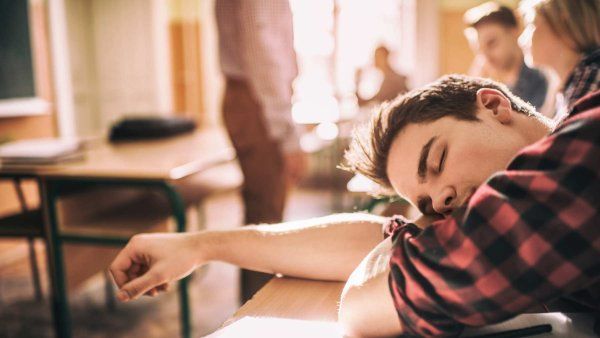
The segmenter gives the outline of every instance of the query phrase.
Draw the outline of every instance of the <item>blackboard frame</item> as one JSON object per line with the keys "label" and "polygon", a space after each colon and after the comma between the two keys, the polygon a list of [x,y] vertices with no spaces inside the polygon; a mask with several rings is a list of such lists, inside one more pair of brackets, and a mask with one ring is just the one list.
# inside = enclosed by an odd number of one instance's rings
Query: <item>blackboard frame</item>
{"label": "blackboard frame", "polygon": [[[23,29],[22,22],[23,17],[26,16],[27,24],[25,28],[26,32],[28,47],[28,51],[24,48],[22,38],[16,41],[21,44],[14,49],[22,48],[20,51],[25,60],[18,59],[24,61],[26,76],[30,76],[31,79],[27,78],[33,88],[26,89],[26,93],[22,95],[17,93],[14,97],[4,97],[0,98],[0,118],[49,114],[50,110],[50,102],[40,97],[38,79],[39,74],[36,70],[36,58],[41,56],[36,47],[34,41],[33,25],[35,24],[32,20],[31,5],[29,0],[24,1],[20,0],[0,0],[0,6],[5,5],[5,9],[9,8],[19,11],[15,16],[21,20],[15,24],[17,29]],[[23,13],[23,8],[14,8],[23,4],[26,4],[26,13]]]}

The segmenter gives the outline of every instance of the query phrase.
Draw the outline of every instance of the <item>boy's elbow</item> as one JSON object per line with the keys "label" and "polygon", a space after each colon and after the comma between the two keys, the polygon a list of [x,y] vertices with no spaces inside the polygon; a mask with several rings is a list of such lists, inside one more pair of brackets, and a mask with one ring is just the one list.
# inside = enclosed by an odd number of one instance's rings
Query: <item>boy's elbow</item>
{"label": "boy's elbow", "polygon": [[354,292],[357,287],[351,287],[343,294],[340,303],[338,314],[338,322],[345,336],[352,337],[360,337],[367,336],[367,328],[365,327],[364,318],[359,313],[356,308],[356,297],[354,296]]}
{"label": "boy's elbow", "polygon": [[387,337],[396,336],[401,333],[401,326],[395,312],[391,314],[385,311],[378,306],[376,297],[371,297],[359,286],[353,286],[344,291],[341,299],[338,314],[338,322],[345,336],[352,337]]}

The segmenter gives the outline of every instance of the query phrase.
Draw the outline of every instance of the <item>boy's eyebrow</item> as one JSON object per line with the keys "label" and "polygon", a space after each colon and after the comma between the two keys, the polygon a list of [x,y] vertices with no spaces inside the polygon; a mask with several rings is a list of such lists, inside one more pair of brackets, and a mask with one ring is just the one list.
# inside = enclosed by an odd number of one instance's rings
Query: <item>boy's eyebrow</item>
{"label": "boy's eyebrow", "polygon": [[437,140],[438,136],[434,136],[422,147],[419,159],[417,173],[419,183],[426,183],[427,166],[427,162],[432,145]]}

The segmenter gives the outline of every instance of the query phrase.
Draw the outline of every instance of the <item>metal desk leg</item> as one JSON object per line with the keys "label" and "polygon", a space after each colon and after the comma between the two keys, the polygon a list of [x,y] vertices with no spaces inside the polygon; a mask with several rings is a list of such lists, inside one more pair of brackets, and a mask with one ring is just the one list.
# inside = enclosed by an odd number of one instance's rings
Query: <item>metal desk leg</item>
{"label": "metal desk leg", "polygon": [[[181,324],[181,336],[184,338],[190,338],[192,330],[191,324],[188,288],[188,283],[190,276],[184,278],[179,281],[180,314]],[[177,226],[177,232],[186,232],[186,213],[185,205],[181,197],[170,184],[165,183],[164,188],[169,200],[173,214],[175,218]]]}
{"label": "metal desk leg", "polygon": [[[34,292],[36,301],[40,302],[42,299],[41,283],[40,280],[39,269],[37,261],[37,257],[35,249],[35,237],[28,237],[28,244],[30,264],[34,287]],[[22,187],[21,177],[15,177],[13,181],[21,209],[22,213],[27,213],[29,209]]]}
{"label": "metal desk leg", "polygon": [[53,183],[40,179],[40,187],[47,214],[47,231],[51,257],[49,260],[51,264],[52,296],[53,315],[56,338],[71,338],[71,324],[65,276],[65,272],[62,249],[62,241],[59,235],[57,218],[56,203],[57,193],[56,188]]}
{"label": "metal desk leg", "polygon": [[190,338],[192,329],[191,326],[190,314],[189,303],[188,284],[189,276],[179,281],[179,289],[180,307],[181,325],[181,329],[182,337],[186,338]]}
{"label": "metal desk leg", "polygon": [[[73,240],[91,242],[92,238],[72,238],[72,236],[61,236],[59,229],[56,206],[57,199],[59,195],[59,181],[50,182],[40,179],[40,186],[47,217],[47,231],[51,256],[50,263],[51,267],[52,285],[53,316],[57,338],[71,338],[71,321],[69,307],[62,247],[63,240],[68,241]],[[159,183],[167,194],[176,223],[178,232],[185,232],[186,224],[185,205],[179,194],[171,185],[166,182]],[[192,329],[191,325],[188,289],[188,278],[182,279],[179,283],[179,287],[181,327],[181,337],[190,338]],[[120,240],[115,241],[106,239],[95,239],[93,243],[100,243],[109,245],[122,244]],[[119,182],[103,181],[102,185],[111,184],[121,185],[125,183]],[[155,182],[147,185],[156,186]]]}

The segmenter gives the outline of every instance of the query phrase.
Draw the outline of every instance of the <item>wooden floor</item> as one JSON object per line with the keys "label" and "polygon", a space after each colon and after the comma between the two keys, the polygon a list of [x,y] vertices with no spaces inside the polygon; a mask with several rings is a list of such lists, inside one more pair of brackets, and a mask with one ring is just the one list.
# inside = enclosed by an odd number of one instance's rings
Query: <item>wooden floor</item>
{"label": "wooden floor", "polygon": [[[99,274],[70,296],[74,337],[127,337],[132,338],[177,337],[179,331],[178,308],[176,293],[172,292],[153,299],[148,298],[125,304],[117,304],[116,310],[111,312],[105,306],[104,279]],[[38,303],[34,301],[25,241],[0,240],[0,338],[9,337],[53,337],[48,297],[44,249],[40,242],[37,246],[44,287],[45,301]],[[200,337],[217,329],[239,306],[237,298],[238,290],[238,270],[234,267],[220,263],[213,263],[195,274],[190,289],[191,293],[195,336]],[[206,227],[213,229],[225,229],[240,226],[242,218],[242,207],[238,195],[231,193],[209,199],[205,205]],[[299,189],[292,194],[286,210],[286,219],[291,220],[330,214],[331,192],[311,189]]]}

